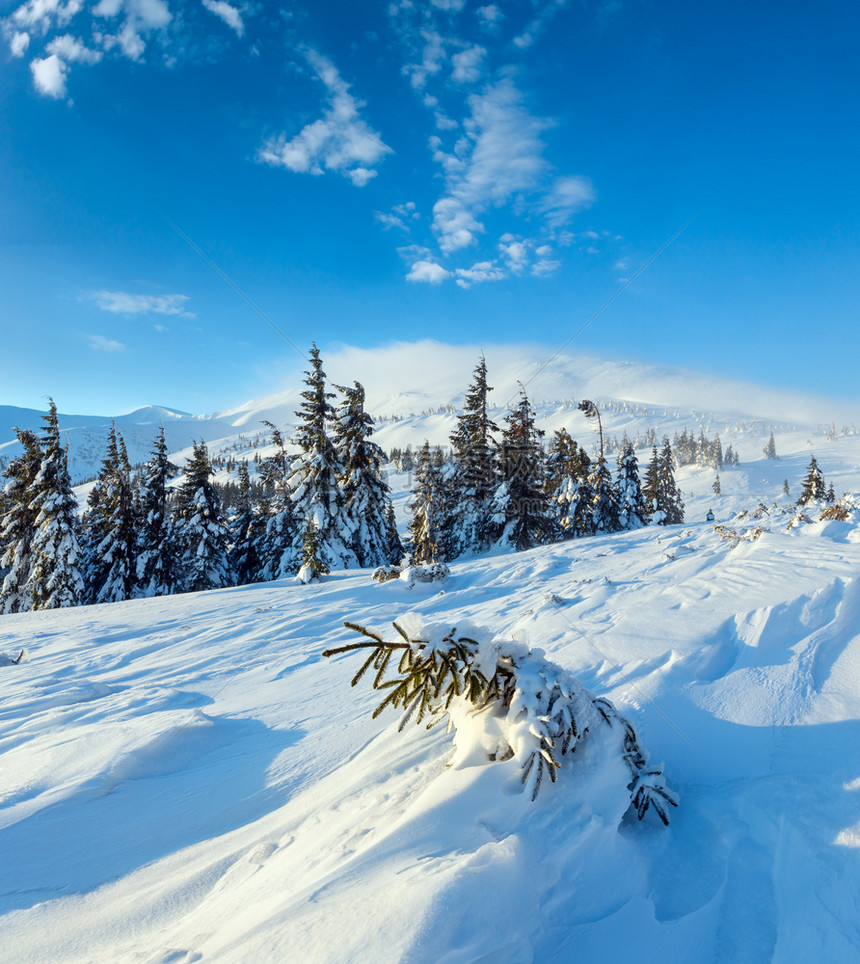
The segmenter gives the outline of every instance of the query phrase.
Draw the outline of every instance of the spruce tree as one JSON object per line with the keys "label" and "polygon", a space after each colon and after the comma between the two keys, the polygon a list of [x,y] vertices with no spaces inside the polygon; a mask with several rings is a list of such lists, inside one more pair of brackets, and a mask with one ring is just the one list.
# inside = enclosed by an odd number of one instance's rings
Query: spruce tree
{"label": "spruce tree", "polygon": [[620,528],[625,530],[642,528],[648,521],[648,508],[642,491],[638,467],[638,462],[633,445],[628,441],[619,454],[617,462],[616,487],[618,492],[618,518]]}
{"label": "spruce tree", "polygon": [[542,543],[551,541],[555,533],[545,489],[543,462],[543,451],[540,440],[544,433],[535,426],[533,410],[521,385],[520,401],[515,409],[508,414],[500,445],[500,467],[501,481],[493,495],[493,519],[499,543],[520,550],[531,548]]}
{"label": "spruce tree", "polygon": [[342,467],[341,483],[345,511],[353,534],[351,546],[361,568],[376,567],[400,558],[403,550],[393,520],[390,490],[383,473],[384,454],[379,446],[370,440],[373,430],[373,420],[364,408],[365,392],[360,383],[355,382],[353,388],[338,387],[345,398],[337,414],[333,436],[335,448]]}
{"label": "spruce tree", "polygon": [[326,390],[325,376],[315,343],[311,348],[311,368],[307,373],[300,409],[296,414],[300,422],[294,439],[301,452],[292,467],[290,479],[293,510],[298,527],[293,549],[295,559],[300,560],[303,556],[305,535],[312,519],[319,544],[319,558],[330,569],[352,568],[359,564],[352,547],[354,532],[351,521],[345,510],[339,481],[343,476],[343,467],[327,431],[336,416],[329,400],[335,396]]}
{"label": "spruce tree", "polygon": [[642,486],[642,493],[648,510],[649,522],[661,522],[663,517],[655,518],[658,508],[658,502],[660,482],[660,457],[655,445],[652,450],[652,455],[646,470],[645,480]]}
{"label": "spruce tree", "polygon": [[175,509],[177,536],[181,560],[180,591],[192,592],[225,587],[233,583],[228,555],[229,533],[222,517],[220,498],[211,480],[212,470],[206,445],[201,442],[193,444],[193,453],[185,468],[185,474],[179,489]]}
{"label": "spruce tree", "polygon": [[674,475],[672,450],[668,438],[665,437],[663,449],[660,455],[658,473],[658,485],[656,502],[659,519],[655,519],[659,524],[666,525],[682,524],[684,520],[684,504],[676,485]]}
{"label": "spruce tree", "polygon": [[812,456],[805,476],[802,483],[802,489],[797,505],[804,505],[824,499],[826,495],[826,489],[824,479],[814,456]]}
{"label": "spruce tree", "polygon": [[149,461],[143,466],[138,493],[138,529],[136,581],[137,585],[135,595],[147,597],[167,595],[173,592],[179,578],[179,558],[173,517],[170,508],[168,483],[180,470],[169,460],[164,428],[162,424]]}
{"label": "spruce tree", "polygon": [[714,494],[718,496],[721,495],[721,484],[719,474],[716,474],[712,487]]}
{"label": "spruce tree", "polygon": [[35,512],[34,533],[31,545],[32,566],[26,588],[32,598],[32,609],[66,608],[83,603],[85,589],[80,569],[81,560],[78,536],[78,505],[72,489],[67,463],[67,454],[61,443],[56,405],[50,397],[48,414],[44,418],[44,433],[41,439],[42,458],[39,472],[33,483],[34,497],[30,505]]}
{"label": "spruce tree", "polygon": [[261,568],[260,549],[265,531],[265,520],[255,506],[247,463],[243,459],[238,466],[238,488],[234,509],[228,523],[231,544],[230,553],[230,564],[237,585],[244,585],[258,580]]}
{"label": "spruce tree", "polygon": [[136,567],[137,541],[133,511],[130,469],[124,444],[112,422],[105,457],[96,483],[90,493],[85,521],[83,542],[86,565],[87,600],[94,603],[113,602],[129,598],[136,581]]}
{"label": "spruce tree", "polygon": [[450,437],[455,465],[454,471],[449,477],[449,485],[455,496],[451,501],[454,508],[454,517],[452,521],[453,555],[486,549],[493,538],[490,510],[492,498],[499,481],[499,471],[493,434],[499,430],[489,415],[488,395],[492,388],[487,382],[486,361],[483,354],[473,373],[473,381],[465,395],[463,411],[457,418],[457,427]]}
{"label": "spruce tree", "polygon": [[620,499],[618,490],[613,483],[609,470],[603,457],[598,457],[593,464],[592,470],[589,478],[589,484],[593,492],[592,513],[591,527],[594,534],[602,534],[616,532],[621,528],[620,519]]}
{"label": "spruce tree", "polygon": [[778,458],[776,451],[775,442],[773,431],[771,431],[768,443],[766,445],[763,449],[763,454],[767,459],[774,460]]}
{"label": "spruce tree", "polygon": [[321,548],[314,520],[311,516],[308,521],[303,540],[301,563],[298,574],[298,579],[305,583],[318,580],[321,576],[330,573],[329,567],[321,557]]}
{"label": "spruce tree", "polygon": [[444,500],[444,489],[440,471],[433,463],[429,444],[426,440],[418,455],[412,497],[409,504],[411,519],[409,526],[411,559],[414,564],[423,565],[448,561],[444,534],[446,529],[446,508]]}
{"label": "spruce tree", "polygon": [[291,462],[287,453],[283,436],[279,429],[269,421],[263,422],[271,431],[275,452],[260,462],[260,478],[268,497],[263,506],[259,548],[260,566],[256,580],[271,580],[293,573],[299,564],[294,547],[297,535],[297,527],[292,505],[290,486]]}
{"label": "spruce tree", "polygon": [[16,427],[14,431],[24,450],[22,454],[10,462],[5,473],[7,481],[3,491],[4,508],[0,529],[0,572],[4,576],[0,590],[0,614],[28,611],[33,601],[27,588],[33,562],[31,547],[37,513],[31,504],[34,496],[34,484],[41,467],[42,453],[38,437],[34,432]]}

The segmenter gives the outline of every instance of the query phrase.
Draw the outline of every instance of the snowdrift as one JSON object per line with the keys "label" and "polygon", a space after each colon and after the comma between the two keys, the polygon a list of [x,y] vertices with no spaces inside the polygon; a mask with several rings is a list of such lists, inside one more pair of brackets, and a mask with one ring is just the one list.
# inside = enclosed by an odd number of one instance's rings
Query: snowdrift
{"label": "snowdrift", "polygon": [[[3,617],[0,674],[0,959],[18,962],[474,962],[547,962],[594,958],[643,962],[855,960],[860,949],[860,605],[860,532],[850,521],[779,527],[733,545],[704,523],[595,538],[454,564],[444,583],[372,582],[369,572],[341,572],[307,586],[286,582],[183,596]],[[384,626],[406,609],[434,623],[477,622],[545,654],[627,715],[683,802],[669,824],[623,819],[630,803],[620,757],[584,748],[564,764],[571,771],[530,802],[514,762],[487,764],[475,752],[452,754],[450,735],[412,725],[397,733],[398,712],[370,718],[379,694],[348,686],[357,666],[346,655],[324,660],[322,650],[353,641],[343,619]]]}

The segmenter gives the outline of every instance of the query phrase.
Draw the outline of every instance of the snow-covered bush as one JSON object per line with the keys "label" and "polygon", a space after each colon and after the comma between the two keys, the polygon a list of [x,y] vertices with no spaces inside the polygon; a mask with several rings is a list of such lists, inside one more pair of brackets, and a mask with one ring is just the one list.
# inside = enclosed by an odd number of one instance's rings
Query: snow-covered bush
{"label": "snow-covered bush", "polygon": [[324,651],[324,656],[364,649],[371,651],[350,684],[354,686],[369,670],[373,671],[372,687],[387,693],[372,715],[376,717],[388,706],[403,708],[399,730],[411,719],[431,726],[444,719],[457,730],[467,719],[471,726],[478,716],[484,724],[483,748],[489,761],[515,760],[521,767],[524,787],[534,801],[547,774],[554,783],[561,768],[559,757],[575,751],[593,731],[605,726],[615,735],[617,749],[628,769],[631,805],[641,819],[650,807],[668,825],[668,807],[677,805],[676,795],[666,787],[661,767],[650,767],[632,724],[615,709],[611,702],[588,691],[574,675],[546,659],[542,652],[512,640],[496,640],[487,631],[470,625],[462,628],[426,627],[408,617],[392,624],[399,638],[387,642],[380,633],[351,622],[344,625],[366,638],[362,641]]}

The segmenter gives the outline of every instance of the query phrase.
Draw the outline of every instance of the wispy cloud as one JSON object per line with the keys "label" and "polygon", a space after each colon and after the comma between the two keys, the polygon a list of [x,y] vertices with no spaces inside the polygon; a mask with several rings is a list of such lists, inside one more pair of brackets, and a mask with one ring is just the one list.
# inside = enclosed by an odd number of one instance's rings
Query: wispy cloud
{"label": "wispy cloud", "polygon": [[118,341],[108,339],[100,335],[89,335],[90,345],[92,350],[112,353],[117,352],[123,352],[127,351],[126,345]]}
{"label": "wispy cloud", "polygon": [[374,217],[382,224],[384,229],[398,228],[408,233],[410,229],[410,223],[418,220],[420,216],[416,209],[416,204],[410,201],[394,206],[390,212],[374,212]]}
{"label": "wispy cloud", "polygon": [[327,171],[337,172],[347,177],[357,186],[363,186],[378,173],[374,168],[391,150],[358,114],[363,105],[350,94],[348,84],[343,81],[332,62],[312,49],[307,54],[307,59],[326,89],[329,103],[323,117],[306,126],[290,140],[284,133],[266,142],[259,152],[258,160],[276,166],[282,166],[294,172],[320,175]]}
{"label": "wispy cloud", "polygon": [[504,78],[484,91],[469,98],[473,115],[465,123],[467,134],[451,154],[438,151],[436,155],[447,172],[447,193],[434,205],[434,224],[441,250],[449,253],[473,244],[476,234],[485,230],[477,217],[487,209],[510,201],[515,195],[536,190],[549,168],[542,156],[543,148],[541,133],[548,126],[547,122],[532,116],[525,107],[522,96],[510,78]]}
{"label": "wispy cloud", "polygon": [[244,34],[244,23],[241,15],[238,9],[223,0],[202,0],[203,7],[220,18],[241,38]]}
{"label": "wispy cloud", "polygon": [[547,222],[553,227],[560,227],[568,222],[574,213],[588,207],[594,202],[596,195],[591,181],[585,177],[577,176],[559,178],[554,184],[541,203],[541,210],[545,214]]}
{"label": "wispy cloud", "polygon": [[187,311],[185,307],[189,300],[189,296],[178,294],[156,295],[139,294],[117,291],[96,291],[89,296],[101,310],[118,314],[135,315],[144,314],[177,315],[190,318],[197,317],[192,313]]}

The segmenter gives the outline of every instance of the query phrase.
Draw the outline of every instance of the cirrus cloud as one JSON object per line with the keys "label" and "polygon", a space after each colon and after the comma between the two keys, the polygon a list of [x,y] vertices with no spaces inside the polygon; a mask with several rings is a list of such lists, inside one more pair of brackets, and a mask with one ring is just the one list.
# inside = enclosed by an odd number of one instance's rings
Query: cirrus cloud
{"label": "cirrus cloud", "polygon": [[101,310],[116,314],[137,315],[144,314],[177,315],[190,318],[196,317],[193,313],[186,311],[185,306],[190,300],[188,296],[180,294],[152,295],[103,290],[92,293],[88,296]]}

